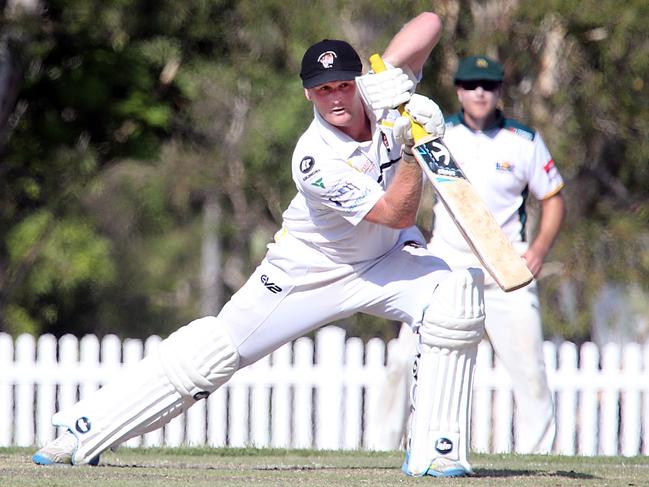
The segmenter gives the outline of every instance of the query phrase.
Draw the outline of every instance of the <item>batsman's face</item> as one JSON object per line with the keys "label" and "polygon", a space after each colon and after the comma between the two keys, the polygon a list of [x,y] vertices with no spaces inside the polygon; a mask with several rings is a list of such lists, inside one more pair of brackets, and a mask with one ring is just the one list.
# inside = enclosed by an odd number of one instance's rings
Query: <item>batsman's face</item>
{"label": "batsman's face", "polygon": [[477,86],[471,86],[465,87],[461,85],[457,86],[457,93],[458,99],[466,115],[476,120],[484,120],[491,116],[495,111],[500,98],[501,88],[501,84],[490,85],[484,86],[478,83]]}
{"label": "batsman's face", "polygon": [[332,81],[309,89],[305,89],[305,97],[312,102],[320,115],[328,122],[333,125],[342,129],[349,128],[354,128],[356,125],[365,123],[365,116],[363,106],[361,100],[356,91],[356,85],[354,81]]}

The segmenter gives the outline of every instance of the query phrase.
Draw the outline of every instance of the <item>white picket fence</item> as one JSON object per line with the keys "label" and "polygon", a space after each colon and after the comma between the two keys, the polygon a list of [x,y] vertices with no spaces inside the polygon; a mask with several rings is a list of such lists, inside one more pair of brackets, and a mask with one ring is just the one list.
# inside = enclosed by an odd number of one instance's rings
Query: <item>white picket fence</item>
{"label": "white picket fence", "polygon": [[[378,415],[381,384],[386,374],[386,362],[392,360],[397,349],[393,340],[386,347],[383,341],[373,338],[365,346],[359,338],[347,338],[343,329],[331,325],[318,331],[315,341],[304,337],[279,349],[271,355],[236,373],[229,383],[161,429],[129,441],[127,446],[178,446],[185,445],[336,449],[383,449],[380,439],[386,426]],[[545,352],[550,386],[556,392],[557,424],[556,453],[568,455],[646,455],[649,451],[649,441],[643,440],[645,432],[649,431],[649,345],[630,344],[623,347],[611,344],[600,349],[590,342],[579,349],[569,341],[558,345],[546,341]],[[57,341],[51,334],[36,338],[23,334],[14,341],[9,335],[0,333],[0,446],[25,446],[40,445],[54,438],[58,432],[50,423],[53,412],[75,402],[107,381],[125,364],[135,362],[160,342],[155,336],[144,341],[129,339],[122,341],[112,334],[100,340],[90,334],[79,340],[69,334]],[[514,409],[509,379],[499,362],[494,364],[491,346],[485,341],[479,349],[474,391],[472,431],[473,451],[504,453],[512,451]],[[405,401],[405,391],[395,391],[396,399]]]}

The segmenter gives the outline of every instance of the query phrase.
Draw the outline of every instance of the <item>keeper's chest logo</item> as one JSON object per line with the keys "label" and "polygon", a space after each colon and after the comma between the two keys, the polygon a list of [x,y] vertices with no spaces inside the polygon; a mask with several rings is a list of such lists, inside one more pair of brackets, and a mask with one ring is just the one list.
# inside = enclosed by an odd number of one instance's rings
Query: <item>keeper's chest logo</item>
{"label": "keeper's chest logo", "polygon": [[513,173],[515,168],[515,165],[509,162],[505,161],[503,162],[496,162],[496,163],[495,167],[497,171],[504,172]]}

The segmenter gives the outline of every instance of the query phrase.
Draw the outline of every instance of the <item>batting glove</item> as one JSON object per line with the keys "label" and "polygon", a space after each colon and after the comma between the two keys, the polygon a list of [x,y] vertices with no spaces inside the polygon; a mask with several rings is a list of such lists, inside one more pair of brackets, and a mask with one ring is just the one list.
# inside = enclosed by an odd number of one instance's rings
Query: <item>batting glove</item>
{"label": "batting glove", "polygon": [[395,108],[409,101],[415,89],[417,82],[416,78],[409,68],[396,68],[391,66],[386,63],[387,69],[379,73],[372,72],[355,78],[357,88],[365,104],[375,110],[390,108]]}
{"label": "batting glove", "polygon": [[411,119],[406,116],[401,116],[394,121],[393,130],[393,135],[396,142],[402,145],[402,160],[409,163],[415,162],[415,158],[413,154],[414,139],[412,135],[411,126]]}
{"label": "batting glove", "polygon": [[442,113],[438,105],[431,99],[422,95],[417,94],[413,94],[410,100],[405,106],[405,110],[410,116],[415,121],[423,127],[427,133],[436,138],[442,137],[445,132],[445,121]]}
{"label": "batting glove", "polygon": [[406,116],[402,116],[397,118],[394,122],[393,127],[393,135],[396,142],[402,145],[407,146],[414,146],[414,141],[411,128],[411,119]]}

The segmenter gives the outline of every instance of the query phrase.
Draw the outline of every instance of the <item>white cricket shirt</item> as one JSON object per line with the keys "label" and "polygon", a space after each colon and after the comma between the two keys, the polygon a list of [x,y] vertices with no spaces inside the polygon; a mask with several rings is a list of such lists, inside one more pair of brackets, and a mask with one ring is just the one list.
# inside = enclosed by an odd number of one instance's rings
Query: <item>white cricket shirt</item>
{"label": "white cricket shirt", "polygon": [[[283,227],[276,237],[279,242],[283,231],[338,263],[352,264],[374,259],[386,253],[397,243],[400,231],[362,220],[382,195],[394,176],[400,160],[401,147],[393,140],[391,123],[399,114],[394,110],[366,111],[372,125],[372,140],[364,143],[357,142],[330,124],[314,109],[314,120],[299,140],[294,151],[292,161],[292,173],[298,192],[283,215]],[[380,116],[387,125],[376,122]]]}
{"label": "white cricket shirt", "polygon": [[[507,236],[513,243],[526,241],[526,219],[525,202],[528,192],[541,201],[555,194],[563,187],[564,183],[540,134],[512,119],[505,118],[499,111],[495,126],[484,131],[474,131],[464,124],[462,112],[447,119],[444,141],[470,181],[484,200]],[[439,200],[435,205],[434,239],[439,239],[457,250],[470,253],[469,247]]]}

